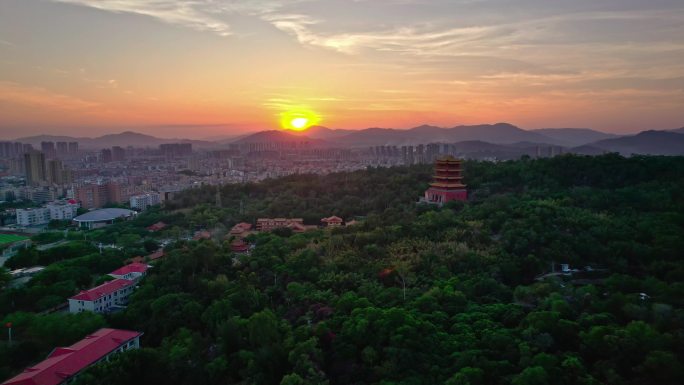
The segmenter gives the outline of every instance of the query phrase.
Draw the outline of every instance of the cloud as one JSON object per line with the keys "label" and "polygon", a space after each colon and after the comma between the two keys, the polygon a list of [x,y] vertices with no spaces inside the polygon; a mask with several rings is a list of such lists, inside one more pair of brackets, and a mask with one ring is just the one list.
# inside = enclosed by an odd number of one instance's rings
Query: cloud
{"label": "cloud", "polygon": [[[601,46],[612,47],[616,40],[604,40],[600,34],[588,37],[583,31],[576,29],[580,23],[591,23],[599,28],[625,28],[625,23],[648,20],[652,22],[667,21],[674,23],[673,27],[684,33],[681,22],[684,22],[684,14],[680,12],[655,11],[592,12],[582,12],[566,14],[550,15],[519,19],[512,18],[504,21],[467,25],[468,21],[457,17],[450,21],[419,23],[415,23],[392,28],[374,29],[370,27],[367,31],[353,32],[323,32],[324,27],[330,23],[306,14],[268,13],[261,16],[263,20],[267,21],[279,29],[294,36],[300,43],[330,49],[349,54],[358,54],[364,49],[422,56],[444,56],[491,55],[495,52],[504,52],[524,48],[557,45],[584,44],[587,40],[602,42]],[[635,44],[631,47],[622,47],[628,49],[655,51],[681,48],[681,44],[656,41],[657,45],[649,45]],[[625,30],[617,29],[614,34],[626,33]],[[671,30],[666,30],[666,34],[671,34]]]}
{"label": "cloud", "polygon": [[212,1],[207,2],[183,0],[176,1],[154,0],[54,0],[52,1],[91,7],[101,10],[118,13],[126,13],[149,16],[170,24],[180,25],[200,31],[207,31],[215,33],[221,36],[227,36],[231,35],[230,25],[219,19],[211,7]]}
{"label": "cloud", "polygon": [[40,87],[23,85],[15,82],[4,81],[0,81],[0,102],[4,103],[26,105],[26,106],[46,108],[54,110],[78,110],[89,109],[100,106],[97,103],[66,95],[53,92],[47,89]]}

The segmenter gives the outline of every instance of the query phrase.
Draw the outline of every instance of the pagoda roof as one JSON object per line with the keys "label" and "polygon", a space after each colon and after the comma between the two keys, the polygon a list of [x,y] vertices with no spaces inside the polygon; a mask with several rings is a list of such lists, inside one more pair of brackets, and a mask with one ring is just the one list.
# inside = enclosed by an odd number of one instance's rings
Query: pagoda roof
{"label": "pagoda roof", "polygon": [[459,188],[461,189],[466,187],[466,185],[459,183],[430,183],[430,186],[434,187],[443,188]]}

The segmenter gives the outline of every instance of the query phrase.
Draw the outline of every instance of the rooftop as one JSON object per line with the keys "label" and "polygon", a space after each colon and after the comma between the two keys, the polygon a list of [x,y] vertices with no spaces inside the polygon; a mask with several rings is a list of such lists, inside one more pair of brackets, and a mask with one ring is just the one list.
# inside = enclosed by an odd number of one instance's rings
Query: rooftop
{"label": "rooftop", "polygon": [[339,217],[335,216],[330,216],[332,217],[329,217],[321,219],[322,223],[323,222],[329,223],[327,222],[339,223],[343,222],[343,219]]}
{"label": "rooftop", "polygon": [[122,217],[129,217],[135,214],[135,211],[130,210],[126,209],[116,208],[103,208],[105,209],[94,210],[76,217],[72,220],[79,222],[91,222],[108,221],[116,219]]}
{"label": "rooftop", "polygon": [[119,268],[111,272],[110,275],[120,275],[122,276],[131,273],[144,273],[148,270],[149,266],[148,264],[134,262]]}
{"label": "rooftop", "polygon": [[124,279],[114,279],[116,280],[109,281],[103,284],[85,291],[82,291],[78,294],[70,298],[70,299],[86,301],[93,301],[104,296],[111,294],[118,290],[136,284],[133,281]]}
{"label": "rooftop", "polygon": [[2,383],[4,385],[55,385],[63,383],[66,379],[73,376],[116,349],[124,343],[142,335],[140,332],[103,328],[68,347],[58,347],[43,361],[31,367],[27,368],[20,374]]}

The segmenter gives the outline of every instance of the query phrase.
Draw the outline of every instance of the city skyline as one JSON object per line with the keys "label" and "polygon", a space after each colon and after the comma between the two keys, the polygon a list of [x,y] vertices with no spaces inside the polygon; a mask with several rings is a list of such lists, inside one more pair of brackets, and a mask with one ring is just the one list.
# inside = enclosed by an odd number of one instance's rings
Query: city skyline
{"label": "city skyline", "polygon": [[179,1],[7,0],[0,3],[0,135],[4,140],[39,134],[93,137],[108,133],[132,130],[160,137],[183,137],[195,139],[236,136],[244,133],[279,128],[282,115],[297,110],[313,111],[325,127],[351,129],[374,127],[407,128],[427,123],[445,127],[506,121],[526,129],[553,127],[582,127],[623,134],[652,129],[671,129],[684,126],[684,41],[684,4],[674,0],[642,1],[624,0],[559,2],[484,0],[444,1],[399,0],[377,1]]}

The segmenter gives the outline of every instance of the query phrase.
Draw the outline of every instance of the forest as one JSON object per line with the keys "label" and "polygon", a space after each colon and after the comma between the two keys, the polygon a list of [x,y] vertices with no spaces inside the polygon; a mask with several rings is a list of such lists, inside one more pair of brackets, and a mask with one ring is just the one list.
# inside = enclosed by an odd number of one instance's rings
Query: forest
{"label": "forest", "polygon": [[[681,384],[684,371],[684,157],[626,157],[612,154],[595,157],[566,155],[553,158],[495,162],[466,161],[464,182],[468,185],[470,200],[439,207],[416,203],[432,177],[431,165],[379,168],[321,176],[297,175],[256,183],[222,186],[218,202],[216,188],[206,187],[186,191],[162,209],[154,209],[129,222],[70,236],[60,248],[41,251],[34,247],[7,261],[12,268],[43,264],[49,267],[21,288],[4,288],[0,294],[0,319],[13,323],[17,342],[11,346],[0,340],[0,379],[7,378],[43,358],[53,347],[68,345],[102,326],[143,331],[142,348],[117,355],[113,360],[95,365],[77,377],[75,384],[185,384],[326,385],[513,384]],[[166,257],[155,263],[124,311],[106,315],[41,313],[82,289],[106,279],[103,275],[130,258],[154,251],[166,240]],[[229,227],[243,220],[252,223],[259,217],[300,217],[312,225],[331,215],[357,221],[355,225],[297,233],[285,229],[249,235],[246,240],[255,247],[247,254],[233,254]],[[161,220],[169,225],[162,232],[150,233],[145,228]],[[191,240],[196,230],[209,230],[212,239]],[[117,245],[112,249],[99,252],[93,242]]]}

